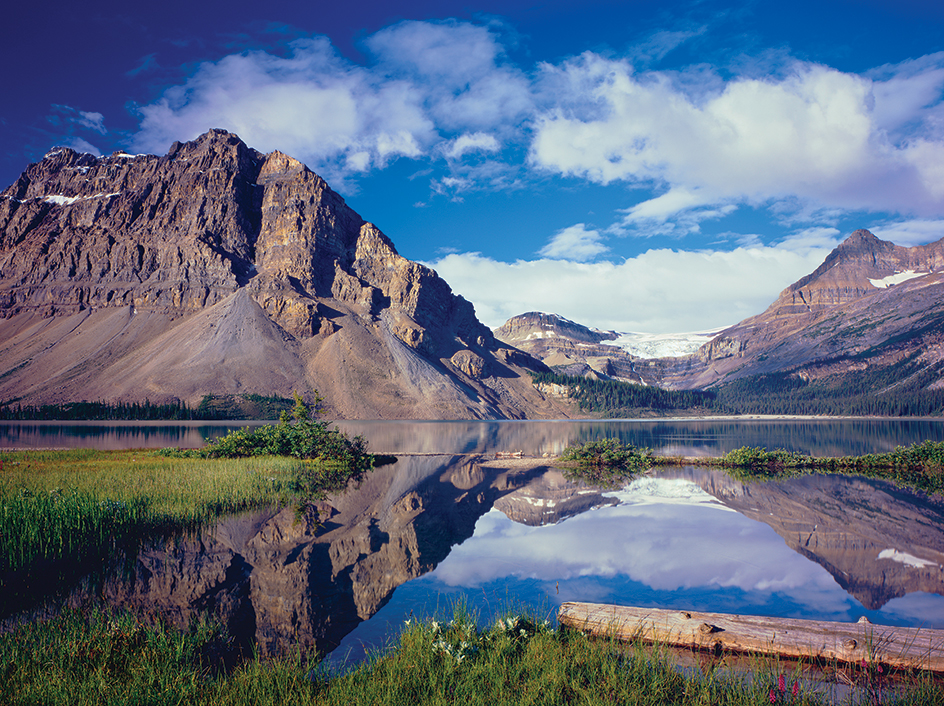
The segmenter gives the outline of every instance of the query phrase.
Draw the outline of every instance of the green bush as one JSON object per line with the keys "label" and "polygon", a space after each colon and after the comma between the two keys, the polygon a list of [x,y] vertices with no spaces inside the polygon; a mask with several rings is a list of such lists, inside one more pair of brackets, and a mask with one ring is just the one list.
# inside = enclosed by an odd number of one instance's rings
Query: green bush
{"label": "green bush", "polygon": [[591,441],[579,446],[571,446],[564,450],[557,461],[562,465],[569,466],[563,471],[568,478],[586,481],[592,484],[613,487],[621,484],[634,475],[651,467],[653,459],[652,451],[647,448],[639,448],[631,444],[624,445],[619,439],[605,438]]}
{"label": "green bush", "polygon": [[[284,411],[277,425],[265,425],[251,430],[241,429],[233,431],[201,449],[197,450],[163,449],[160,453],[166,456],[198,456],[206,458],[239,458],[257,456],[284,456],[336,464],[346,469],[349,475],[363,473],[374,466],[374,457],[367,452],[366,442],[360,435],[351,439],[325,421],[311,420],[311,410],[295,392],[295,402],[291,415]],[[316,410],[320,397],[315,404]]]}

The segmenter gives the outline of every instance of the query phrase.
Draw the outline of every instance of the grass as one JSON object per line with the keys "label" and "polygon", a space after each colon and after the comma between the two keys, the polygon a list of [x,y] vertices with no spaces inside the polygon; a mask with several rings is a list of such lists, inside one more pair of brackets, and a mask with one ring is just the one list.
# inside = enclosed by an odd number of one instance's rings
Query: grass
{"label": "grass", "polygon": [[[809,706],[828,703],[801,666],[783,667],[775,661],[760,664],[748,675],[737,676],[712,667],[687,674],[679,672],[666,652],[657,647],[593,639],[573,630],[557,630],[545,622],[522,616],[507,616],[485,630],[476,627],[474,620],[459,610],[451,621],[411,621],[392,645],[346,673],[331,675],[319,666],[313,655],[296,652],[270,659],[255,658],[228,668],[218,668],[227,650],[226,634],[209,623],[178,631],[160,622],[146,623],[130,615],[99,611],[66,613],[48,622],[30,624],[0,637],[0,702],[13,706],[29,704],[293,704],[417,706],[431,704],[496,705],[548,704],[713,705],[742,706],[776,703]],[[908,677],[900,703],[921,706],[944,703],[941,691],[929,676]],[[852,685],[852,704],[895,704],[887,687],[871,679]]]}
{"label": "grass", "polygon": [[568,478],[604,487],[613,487],[625,482],[654,465],[672,465],[692,463],[723,468],[740,480],[787,477],[812,472],[861,475],[888,480],[932,494],[944,494],[944,442],[927,441],[907,447],[898,447],[892,452],[843,457],[815,457],[781,449],[769,450],[757,447],[740,447],[719,458],[706,457],[695,459],[655,456],[651,449],[637,447],[614,438],[602,438],[566,448],[556,461]]}
{"label": "grass", "polygon": [[80,576],[100,569],[152,539],[194,530],[224,515],[307,498],[324,487],[343,487],[348,477],[345,468],[282,457],[253,457],[237,459],[210,459],[169,457],[146,451],[67,450],[0,453],[0,575],[0,617],[21,610],[73,584]]}

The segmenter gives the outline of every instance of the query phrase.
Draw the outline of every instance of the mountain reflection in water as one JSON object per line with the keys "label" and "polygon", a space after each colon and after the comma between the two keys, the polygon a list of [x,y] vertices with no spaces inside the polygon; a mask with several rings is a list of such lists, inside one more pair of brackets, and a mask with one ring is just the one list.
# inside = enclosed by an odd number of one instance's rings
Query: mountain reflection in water
{"label": "mountain reflection in water", "polygon": [[852,621],[865,614],[875,623],[944,627],[944,505],[882,482],[833,475],[745,485],[720,472],[691,467],[666,469],[639,478],[620,491],[605,491],[570,482],[557,470],[541,465],[459,456],[408,456],[371,474],[360,489],[334,497],[301,517],[291,507],[227,519],[195,538],[143,553],[136,562],[132,581],[110,581],[105,593],[112,603],[161,612],[182,624],[202,610],[218,614],[245,644],[256,643],[265,654],[299,643],[335,653],[334,659],[360,655],[363,646],[379,646],[398,632],[406,616],[448,612],[451,600],[462,599],[486,621],[515,603],[553,614],[561,601],[576,600]]}

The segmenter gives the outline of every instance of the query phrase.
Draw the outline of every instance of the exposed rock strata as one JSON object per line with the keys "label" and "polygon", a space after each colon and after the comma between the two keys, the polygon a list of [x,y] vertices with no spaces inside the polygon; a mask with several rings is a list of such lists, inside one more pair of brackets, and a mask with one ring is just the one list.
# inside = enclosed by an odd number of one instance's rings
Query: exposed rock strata
{"label": "exposed rock strata", "polygon": [[565,374],[598,378],[604,377],[639,383],[640,378],[633,368],[633,356],[614,345],[603,345],[603,341],[615,340],[619,335],[612,331],[600,331],[583,326],[557,315],[537,312],[529,312],[511,318],[494,331],[496,338],[531,354],[546,364]]}
{"label": "exposed rock strata", "polygon": [[838,246],[817,270],[785,289],[767,310],[724,331],[692,355],[674,359],[644,360],[635,367],[648,382],[671,388],[703,388],[753,375],[785,371],[811,379],[873,366],[881,368],[899,362],[904,356],[919,352],[923,366],[932,367],[944,360],[944,240],[908,249],[880,240],[868,231],[858,230]]}
{"label": "exposed rock strata", "polygon": [[531,387],[526,371],[542,364],[500,342],[476,319],[472,305],[454,294],[435,272],[400,256],[386,235],[355,213],[324,181],[298,161],[279,152],[263,155],[224,131],[212,130],[191,143],[175,143],[165,156],[116,154],[101,159],[60,147],[29,168],[0,198],[0,400],[18,399],[30,403],[80,400],[198,400],[205,394],[261,393],[290,395],[292,389],[320,389],[333,413],[347,417],[495,417],[566,416],[565,406],[545,399]]}

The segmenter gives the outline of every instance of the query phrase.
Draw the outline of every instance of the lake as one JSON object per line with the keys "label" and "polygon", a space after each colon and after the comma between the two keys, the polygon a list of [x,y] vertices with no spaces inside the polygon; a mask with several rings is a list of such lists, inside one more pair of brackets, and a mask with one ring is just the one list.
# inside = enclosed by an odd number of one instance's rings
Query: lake
{"label": "lake", "polygon": [[[572,600],[855,622],[862,615],[879,624],[944,628],[944,503],[873,479],[813,475],[784,481],[744,484],[717,470],[688,466],[661,469],[611,491],[572,482],[539,459],[530,463],[493,458],[498,451],[541,457],[594,437],[615,436],[665,455],[717,455],[744,445],[835,455],[880,452],[944,435],[944,422],[923,420],[814,420],[705,420],[517,422],[338,422],[347,433],[364,435],[374,452],[410,454],[374,471],[358,490],[335,496],[303,516],[293,508],[274,508],[225,519],[200,535],[144,550],[122,578],[110,579],[102,592],[113,604],[160,612],[181,624],[206,610],[222,617],[239,640],[272,654],[297,643],[319,648],[336,665],[386,643],[410,616],[448,615],[461,603],[486,622],[509,609],[524,609],[553,618],[560,603]],[[19,423],[0,425],[0,442],[6,446],[103,446],[108,448],[195,445],[237,424],[113,423]]]}

